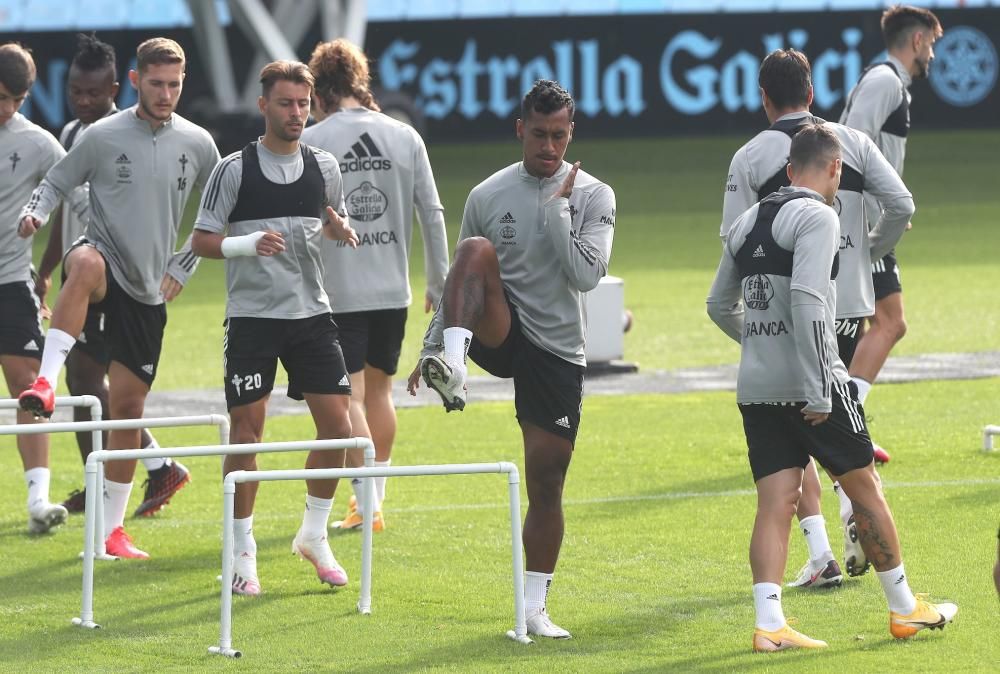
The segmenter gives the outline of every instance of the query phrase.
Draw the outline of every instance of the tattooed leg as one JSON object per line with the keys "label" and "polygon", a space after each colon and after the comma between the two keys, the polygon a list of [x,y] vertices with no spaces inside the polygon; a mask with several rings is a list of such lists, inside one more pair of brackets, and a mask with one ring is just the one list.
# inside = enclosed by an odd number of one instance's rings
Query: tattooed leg
{"label": "tattooed leg", "polygon": [[859,539],[866,556],[872,563],[877,571],[883,571],[898,567],[902,560],[898,535],[891,512],[881,490],[880,482],[872,464],[864,468],[851,471],[842,476],[838,476],[838,480],[853,504]]}
{"label": "tattooed leg", "polygon": [[445,327],[461,326],[471,330],[479,341],[489,348],[502,344],[510,329],[510,315],[500,273],[496,251],[490,241],[481,237],[471,237],[461,241],[456,248],[454,261],[446,279],[442,307]]}

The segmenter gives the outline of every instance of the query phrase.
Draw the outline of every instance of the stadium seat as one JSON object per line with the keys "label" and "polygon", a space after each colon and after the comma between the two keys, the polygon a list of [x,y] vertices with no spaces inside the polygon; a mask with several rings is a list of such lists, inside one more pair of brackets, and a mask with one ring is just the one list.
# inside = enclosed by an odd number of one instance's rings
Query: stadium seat
{"label": "stadium seat", "polygon": [[69,27],[75,26],[80,3],[76,1],[56,0],[28,0],[24,6],[22,26],[24,30],[39,31],[62,31]]}
{"label": "stadium seat", "polygon": [[400,21],[406,18],[406,0],[370,0],[367,4],[367,19],[374,22],[383,21]]}
{"label": "stadium seat", "polygon": [[620,0],[618,4],[620,12],[624,14],[651,14],[662,13],[666,11],[669,3],[668,0]]}
{"label": "stadium seat", "polygon": [[192,20],[188,6],[184,0],[133,0],[131,9],[129,12],[128,27],[134,29],[187,27],[192,25]]}
{"label": "stadium seat", "polygon": [[77,18],[76,28],[82,30],[119,30],[127,27],[131,7],[129,3],[118,0],[87,0],[84,11],[80,11]]}
{"label": "stadium seat", "polygon": [[23,0],[0,0],[0,31],[5,32],[13,32],[21,30],[23,26],[24,6]]}
{"label": "stadium seat", "polygon": [[458,13],[458,0],[412,0],[407,4],[406,11],[406,18],[410,19],[421,20],[452,19],[457,17]]}

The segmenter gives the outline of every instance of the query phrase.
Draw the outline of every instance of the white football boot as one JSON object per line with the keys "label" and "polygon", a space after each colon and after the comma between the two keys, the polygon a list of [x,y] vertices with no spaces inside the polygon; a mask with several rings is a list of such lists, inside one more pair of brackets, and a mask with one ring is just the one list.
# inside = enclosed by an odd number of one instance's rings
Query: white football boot
{"label": "white football boot", "polygon": [[441,398],[447,412],[454,410],[462,411],[466,404],[467,387],[465,381],[466,372],[464,368],[460,370],[449,365],[440,356],[425,356],[420,363],[421,374],[427,386],[438,393]]}

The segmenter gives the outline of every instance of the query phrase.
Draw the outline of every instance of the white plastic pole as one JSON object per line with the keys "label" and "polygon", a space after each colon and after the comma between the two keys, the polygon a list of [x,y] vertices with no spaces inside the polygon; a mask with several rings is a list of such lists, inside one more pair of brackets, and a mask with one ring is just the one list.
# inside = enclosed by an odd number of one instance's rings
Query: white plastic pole
{"label": "white plastic pole", "polygon": [[984,428],[983,435],[983,451],[993,451],[994,449],[993,437],[999,435],[1000,435],[1000,426],[994,425],[988,425]]}
{"label": "white plastic pole", "polygon": [[[224,494],[228,494],[230,489],[235,493],[235,483],[295,480],[314,480],[443,475],[499,473],[508,475],[512,541],[512,565],[514,580],[515,629],[507,632],[507,636],[521,643],[532,643],[527,636],[523,591],[523,577],[520,529],[519,473],[515,464],[508,462],[492,463],[427,465],[408,466],[260,471],[233,471],[224,478]],[[241,652],[232,648],[231,585],[233,544],[231,535],[224,532],[223,577],[221,600],[220,640],[218,645],[209,648],[210,653],[240,658]],[[223,523],[231,527],[233,502],[224,500]],[[312,446],[324,441],[311,441],[309,449],[340,449],[345,447],[326,447]],[[362,585],[369,588],[368,606],[370,610],[370,577],[366,582],[363,576]],[[359,600],[359,609],[364,613],[365,600]],[[373,498],[366,492],[366,503]],[[370,548],[368,570],[370,574]],[[370,514],[366,511],[365,522]],[[370,539],[364,544],[370,546]]]}
{"label": "white plastic pole", "polygon": [[220,642],[218,646],[213,646],[208,649],[210,653],[232,658],[239,658],[243,654],[231,647],[232,623],[232,585],[234,546],[233,524],[235,504],[235,483],[225,479],[223,486],[223,535],[222,558],[222,583],[220,609]]}
{"label": "white plastic pole", "polygon": [[[363,511],[362,536],[362,571],[359,600],[357,606],[360,613],[364,615],[371,615],[371,582],[373,547],[373,529],[376,492],[375,477],[365,479]],[[365,449],[364,466],[370,468],[374,467],[375,451],[374,444]]]}

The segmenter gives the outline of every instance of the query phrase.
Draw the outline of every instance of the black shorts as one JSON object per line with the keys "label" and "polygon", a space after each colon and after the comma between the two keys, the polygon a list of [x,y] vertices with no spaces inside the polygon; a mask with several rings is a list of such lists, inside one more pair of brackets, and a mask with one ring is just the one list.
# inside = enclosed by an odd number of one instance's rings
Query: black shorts
{"label": "black shorts", "polygon": [[511,316],[510,330],[502,345],[492,349],[484,346],[473,337],[468,354],[471,359],[490,374],[503,378],[513,378],[515,389],[515,407],[517,419],[521,422],[528,422],[575,443],[581,417],[585,368],[567,361],[535,345],[524,336],[516,310],[508,303]]}
{"label": "black shorts", "polygon": [[[105,258],[106,288],[105,297],[99,302],[90,304],[87,315],[103,315],[103,332],[106,343],[106,362],[118,361],[147,385],[151,387],[157,371],[167,319],[165,303],[151,305],[140,302],[124,291],[115,279],[109,264]],[[71,246],[71,251],[81,246],[95,247],[93,243],[82,237]]]}
{"label": "black shorts", "polygon": [[888,296],[902,291],[900,273],[894,251],[872,264],[874,292],[876,301],[881,300]]}
{"label": "black shorts", "polygon": [[339,332],[339,342],[342,349],[347,371],[352,374],[361,372],[367,364],[380,369],[390,376],[396,374],[405,332],[408,308],[404,308],[342,313],[336,313],[333,317]]}
{"label": "black shorts", "polygon": [[857,344],[860,338],[860,330],[861,318],[845,318],[835,320],[835,328],[837,339],[839,356],[843,363],[849,368],[856,350]]}
{"label": "black shorts", "polygon": [[832,391],[832,412],[825,422],[816,426],[809,425],[800,412],[805,403],[779,404],[739,404],[747,440],[749,461],[755,482],[762,478],[788,468],[805,468],[811,455],[834,476],[840,476],[852,470],[865,467],[874,460],[874,450],[866,427],[863,408],[857,399],[857,389],[853,381],[845,384],[835,384]]}
{"label": "black shorts", "polygon": [[40,307],[32,281],[18,281],[0,285],[0,355],[23,356],[40,360],[44,346],[44,341],[41,328]]}
{"label": "black shorts", "polygon": [[229,318],[225,323],[224,346],[224,378],[227,409],[256,402],[269,394],[273,388],[277,363],[279,359],[289,378],[288,397],[301,401],[305,394],[337,394],[350,395],[351,387],[342,352],[337,340],[337,327],[330,313],[302,319],[273,319],[246,317]]}
{"label": "black shorts", "polygon": [[[83,329],[77,340],[74,351],[82,351],[96,361],[106,366],[110,364],[111,356],[105,333],[105,314],[95,305],[88,305],[88,308]],[[62,278],[62,284],[66,282],[65,265],[63,265]],[[72,367],[72,359],[67,359],[67,367]]]}

